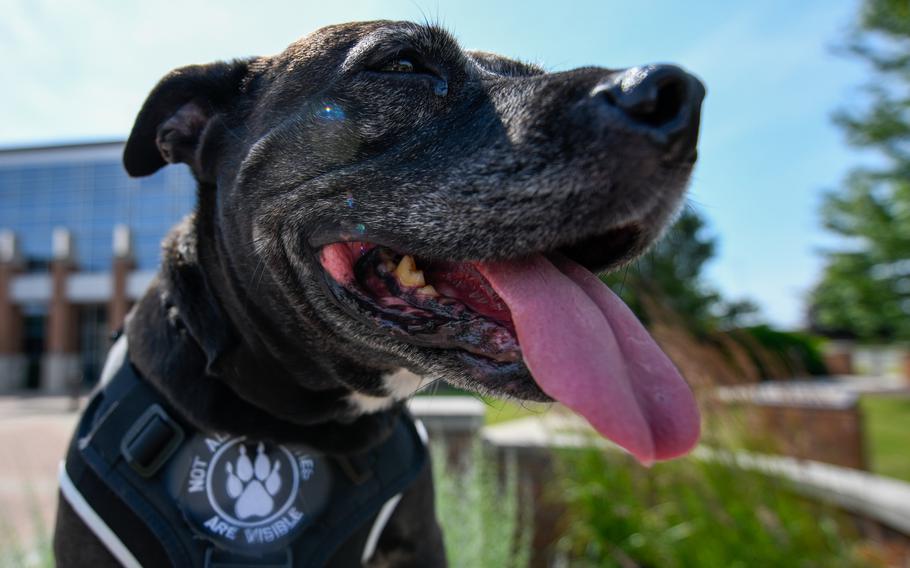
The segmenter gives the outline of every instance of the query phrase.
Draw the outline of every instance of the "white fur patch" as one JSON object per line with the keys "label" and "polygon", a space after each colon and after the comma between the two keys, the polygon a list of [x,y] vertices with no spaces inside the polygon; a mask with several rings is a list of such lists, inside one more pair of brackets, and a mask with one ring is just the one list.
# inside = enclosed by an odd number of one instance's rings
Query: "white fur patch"
{"label": "white fur patch", "polygon": [[356,392],[348,396],[349,403],[354,406],[358,414],[369,414],[381,411],[391,406],[394,401],[392,397],[388,396],[384,397],[380,397],[372,396]]}
{"label": "white fur patch", "polygon": [[403,368],[395,372],[387,374],[383,378],[384,386],[391,396],[397,400],[402,400],[411,396],[419,389],[423,382],[424,378]]}
{"label": "white fur patch", "polygon": [[395,372],[386,374],[382,377],[384,390],[390,394],[386,396],[373,396],[355,392],[348,396],[348,400],[357,410],[361,414],[366,414],[378,412],[389,407],[397,401],[405,399],[411,396],[420,388],[423,378],[407,370],[401,369]]}

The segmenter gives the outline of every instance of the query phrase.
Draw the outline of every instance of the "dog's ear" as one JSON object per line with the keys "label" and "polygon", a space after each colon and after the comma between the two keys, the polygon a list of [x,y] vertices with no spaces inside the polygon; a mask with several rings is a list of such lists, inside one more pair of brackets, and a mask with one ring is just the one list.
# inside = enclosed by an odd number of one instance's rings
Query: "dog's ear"
{"label": "dog's ear", "polygon": [[230,109],[237,101],[248,77],[251,60],[236,60],[232,62],[219,62],[206,65],[193,65],[174,70],[161,79],[146,99],[137,117],[125,147],[123,161],[127,172],[134,177],[150,175],[168,163],[187,163],[198,177],[203,175],[202,153],[207,129],[218,114]]}

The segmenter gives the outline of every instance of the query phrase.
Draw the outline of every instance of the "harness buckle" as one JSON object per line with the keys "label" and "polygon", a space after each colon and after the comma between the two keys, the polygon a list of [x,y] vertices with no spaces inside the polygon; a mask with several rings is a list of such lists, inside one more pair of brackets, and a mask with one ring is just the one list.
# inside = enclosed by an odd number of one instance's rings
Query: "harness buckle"
{"label": "harness buckle", "polygon": [[185,437],[184,431],[165,411],[159,404],[153,404],[139,417],[127,431],[122,440],[120,446],[121,453],[129,465],[138,473],[144,477],[151,477],[160,469],[181,445]]}
{"label": "harness buckle", "polygon": [[222,551],[210,546],[206,550],[204,560],[204,568],[293,568],[292,552],[289,548],[259,558],[247,557],[241,557],[237,555]]}

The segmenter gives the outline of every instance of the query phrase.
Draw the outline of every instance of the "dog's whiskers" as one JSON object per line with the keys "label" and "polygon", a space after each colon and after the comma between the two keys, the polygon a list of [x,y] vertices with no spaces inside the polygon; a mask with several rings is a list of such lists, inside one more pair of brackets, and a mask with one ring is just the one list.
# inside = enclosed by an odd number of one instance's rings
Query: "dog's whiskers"
{"label": "dog's whiskers", "polygon": [[[630,266],[628,264],[624,269],[623,273],[623,277],[621,282],[619,291],[618,295],[622,298],[624,292],[624,288],[626,283],[626,280]],[[638,261],[635,262],[636,266],[638,266]]]}

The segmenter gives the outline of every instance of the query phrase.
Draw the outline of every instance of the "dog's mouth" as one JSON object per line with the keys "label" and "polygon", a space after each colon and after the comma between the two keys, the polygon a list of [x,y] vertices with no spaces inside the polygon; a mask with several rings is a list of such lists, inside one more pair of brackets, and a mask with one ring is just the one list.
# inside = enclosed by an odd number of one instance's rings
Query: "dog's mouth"
{"label": "dog's mouth", "polygon": [[[697,441],[700,428],[699,414],[690,390],[674,366],[627,307],[598,278],[580,264],[559,253],[533,255],[521,259],[490,262],[452,262],[424,259],[384,246],[362,241],[345,241],[324,245],[318,253],[332,297],[353,317],[365,321],[407,343],[439,349],[455,350],[468,362],[481,360],[483,366],[524,365],[542,391],[584,416],[603,435],[619,444],[645,463],[686,454]],[[621,257],[619,249],[609,254]]]}
{"label": "dog's mouth", "polygon": [[[431,260],[366,241],[341,241],[322,246],[319,256],[332,295],[348,313],[377,327],[405,342],[427,347],[460,350],[471,363],[482,359],[485,365],[507,364],[523,360],[510,309],[483,274],[482,263]],[[563,255],[585,266],[607,266],[625,257],[639,239],[641,232],[637,225],[631,224],[554,251],[552,255]]]}
{"label": "dog's mouth", "polygon": [[378,327],[406,342],[428,347],[462,350],[497,363],[520,361],[521,355],[510,311],[474,263],[429,261],[385,247],[365,242],[339,242],[322,247],[320,261],[328,277],[327,281],[333,295],[349,313]]}

